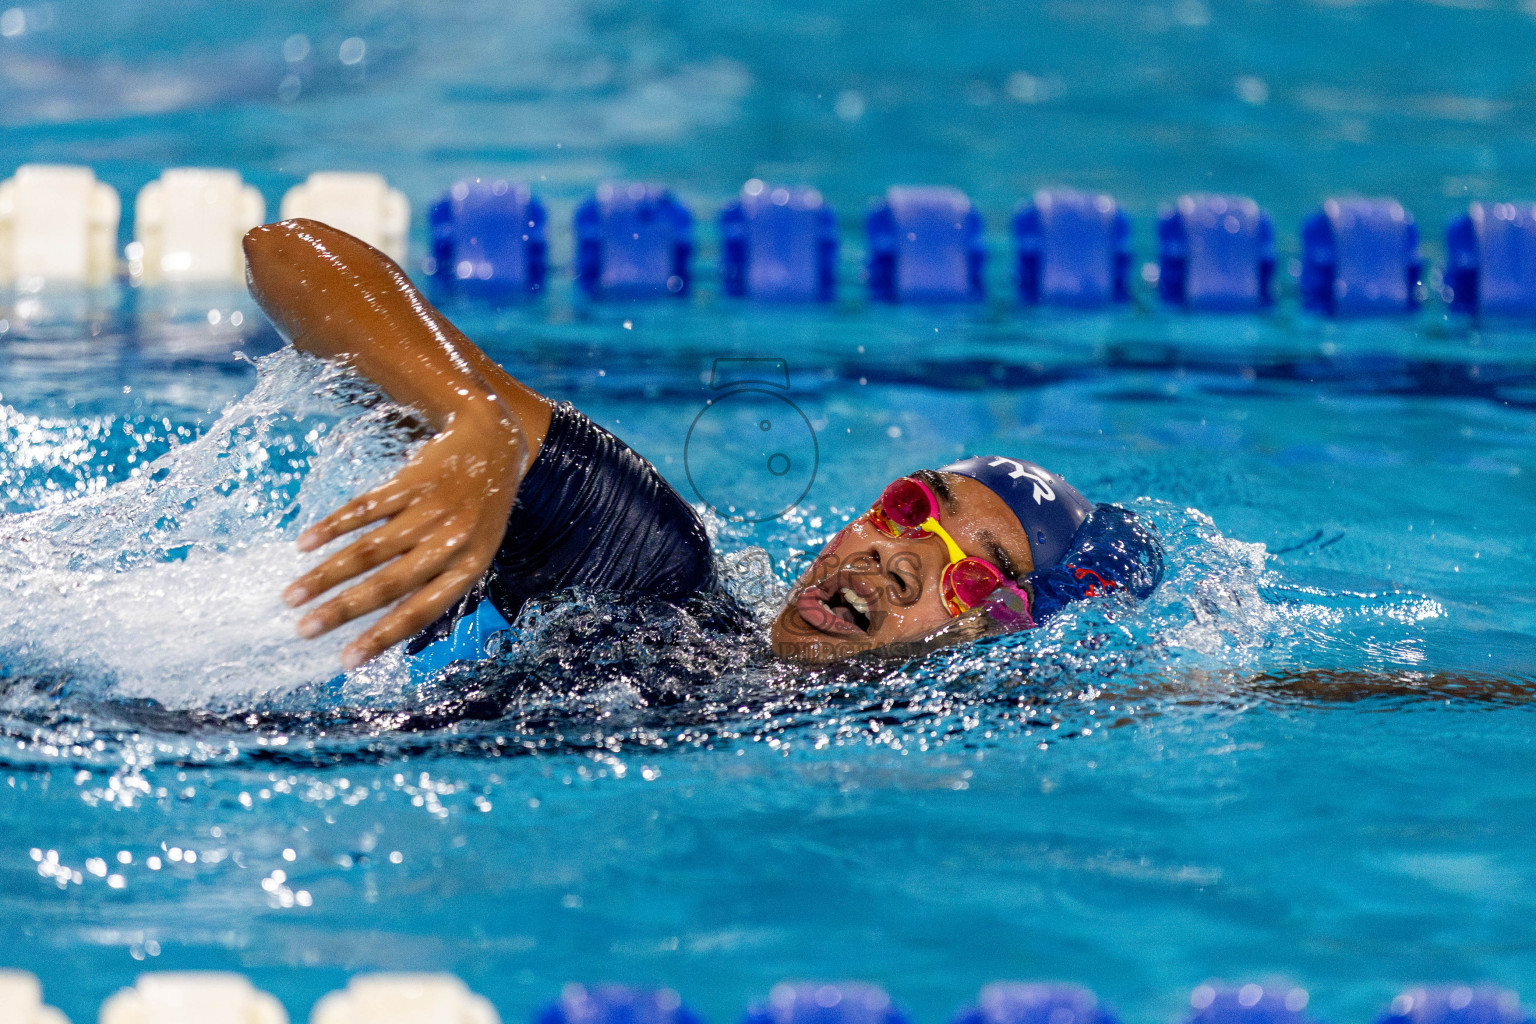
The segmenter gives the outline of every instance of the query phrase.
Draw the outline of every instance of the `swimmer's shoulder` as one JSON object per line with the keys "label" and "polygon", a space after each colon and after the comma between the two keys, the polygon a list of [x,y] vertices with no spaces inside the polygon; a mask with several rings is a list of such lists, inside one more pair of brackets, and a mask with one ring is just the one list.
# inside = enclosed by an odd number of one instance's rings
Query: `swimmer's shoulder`
{"label": "swimmer's shoulder", "polygon": [[711,543],[699,513],[673,488],[649,461],[567,402],[554,404],[543,446],[521,484],[501,548],[494,559],[492,595],[509,617],[529,598],[570,587],[608,591],[622,596],[678,599],[710,589],[714,579]]}

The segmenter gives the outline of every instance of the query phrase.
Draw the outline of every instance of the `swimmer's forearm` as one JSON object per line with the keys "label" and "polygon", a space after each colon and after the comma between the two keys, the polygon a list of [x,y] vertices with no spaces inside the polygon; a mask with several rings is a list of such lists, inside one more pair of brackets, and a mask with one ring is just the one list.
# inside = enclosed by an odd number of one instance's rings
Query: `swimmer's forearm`
{"label": "swimmer's forearm", "polygon": [[531,458],[539,450],[551,416],[548,401],[510,376],[431,306],[393,261],[348,234],[315,221],[293,220],[257,227],[244,238],[250,289],[260,306],[297,349],[349,365],[381,387],[393,399],[417,410],[440,432],[462,422],[493,435],[505,432],[520,434]]}

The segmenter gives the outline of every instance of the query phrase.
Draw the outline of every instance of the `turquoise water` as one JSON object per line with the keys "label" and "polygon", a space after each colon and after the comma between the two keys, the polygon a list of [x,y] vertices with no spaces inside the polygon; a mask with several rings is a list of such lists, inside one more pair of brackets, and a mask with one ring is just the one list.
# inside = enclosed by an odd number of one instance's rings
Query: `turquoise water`
{"label": "turquoise water", "polygon": [[[0,340],[0,665],[0,915],[7,965],[31,969],[76,1022],[140,970],[223,966],[245,971],[299,1015],[360,969],[452,969],[518,1021],[570,979],[666,983],[721,1023],[784,977],[858,978],[882,983],[923,1022],[938,1023],[990,979],[1049,978],[1088,983],[1135,1024],[1171,1020],[1200,980],[1284,977],[1308,987],[1320,1017],[1361,1022],[1409,983],[1463,978],[1536,992],[1531,695],[1536,638],[1530,531],[1536,427],[1536,332],[1453,322],[1434,304],[1410,320],[1329,324],[1299,316],[1288,294],[1270,317],[1179,317],[1141,301],[1106,315],[1017,310],[995,258],[992,301],[976,308],[870,309],[856,284],[862,204],[894,181],[964,186],[999,233],[1010,205],[1039,184],[1108,188],[1136,215],[1143,260],[1157,202],[1196,187],[1250,192],[1270,208],[1287,251],[1298,218],[1331,191],[1392,192],[1417,213],[1433,255],[1442,223],[1469,200],[1529,196],[1532,15],[1519,6],[1198,4],[542,5],[538,8],[278,5],[216,16],[201,6],[48,7],[33,30],[0,41],[10,159],[87,161],[128,195],[170,163],[230,164],[276,198],[313,168],[381,169],[421,208],[456,174],[528,177],[549,199],[563,277],[570,209],[601,176],[661,177],[705,214],[751,175],[816,182],[844,218],[844,297],[825,309],[760,309],[718,297],[706,218],[698,297],[678,304],[584,307],[563,284],[533,306],[447,308],[472,336],[532,387],[573,400],[684,486],[683,448],[718,357],[779,357],[818,443],[815,482],[792,515],[757,525],[715,524],[733,586],[764,601],[891,476],[980,447],[1023,453],[1154,522],[1170,548],[1169,579],[1144,606],[1079,608],[1040,632],[897,664],[815,673],[772,664],[758,638],[724,640],[656,609],[621,615],[579,599],[538,608],[496,663],[413,687],[395,663],[331,686],[336,641],[299,642],[276,593],[304,564],[289,542],[306,520],[389,469],[403,452],[385,409],[349,403],[357,387],[283,351],[261,323],[166,316],[143,294],[84,324],[12,325]],[[356,35],[372,55],[359,69],[325,57]],[[766,467],[742,468],[744,503],[776,485]],[[282,43],[302,32],[316,57],[290,69]]]}

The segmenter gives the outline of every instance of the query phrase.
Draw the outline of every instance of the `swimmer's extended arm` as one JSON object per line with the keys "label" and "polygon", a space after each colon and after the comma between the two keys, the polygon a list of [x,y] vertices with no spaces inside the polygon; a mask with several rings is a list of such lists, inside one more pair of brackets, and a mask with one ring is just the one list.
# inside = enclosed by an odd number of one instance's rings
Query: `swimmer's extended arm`
{"label": "swimmer's extended arm", "polygon": [[343,665],[353,668],[425,628],[461,598],[484,573],[501,542],[519,484],[542,444],[550,423],[551,403],[507,374],[430,305],[393,261],[350,235],[312,220],[290,220],[253,229],[244,239],[250,292],[294,347],[352,367],[380,386],[392,399],[419,412],[436,433],[390,481],[339,508],[300,535],[299,547],[307,552],[371,523],[386,521],[294,582],[283,597],[296,607],[385,563],[391,563],[308,613],[299,623],[300,634],[310,638],[398,601],[398,605],[343,650]]}

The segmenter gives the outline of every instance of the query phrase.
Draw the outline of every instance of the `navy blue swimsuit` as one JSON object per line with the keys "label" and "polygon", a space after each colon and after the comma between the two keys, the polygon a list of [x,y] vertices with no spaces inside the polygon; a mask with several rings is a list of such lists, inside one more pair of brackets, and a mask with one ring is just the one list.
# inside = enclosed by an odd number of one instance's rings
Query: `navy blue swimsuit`
{"label": "navy blue swimsuit", "polygon": [[575,586],[634,596],[680,599],[704,590],[714,582],[709,540],[699,514],[668,484],[648,461],[565,402],[556,406],[542,449],[521,485],[502,546],[493,560],[487,595],[510,621],[528,599]]}
{"label": "navy blue swimsuit", "polygon": [[680,600],[716,587],[708,536],[699,515],[662,477],[650,463],[566,402],[556,406],[542,448],[523,480],[502,543],[485,578],[454,609],[412,641],[407,651],[412,654],[453,632],[455,624],[487,599],[507,622],[512,622],[530,599],[573,587],[610,591],[621,596]]}

